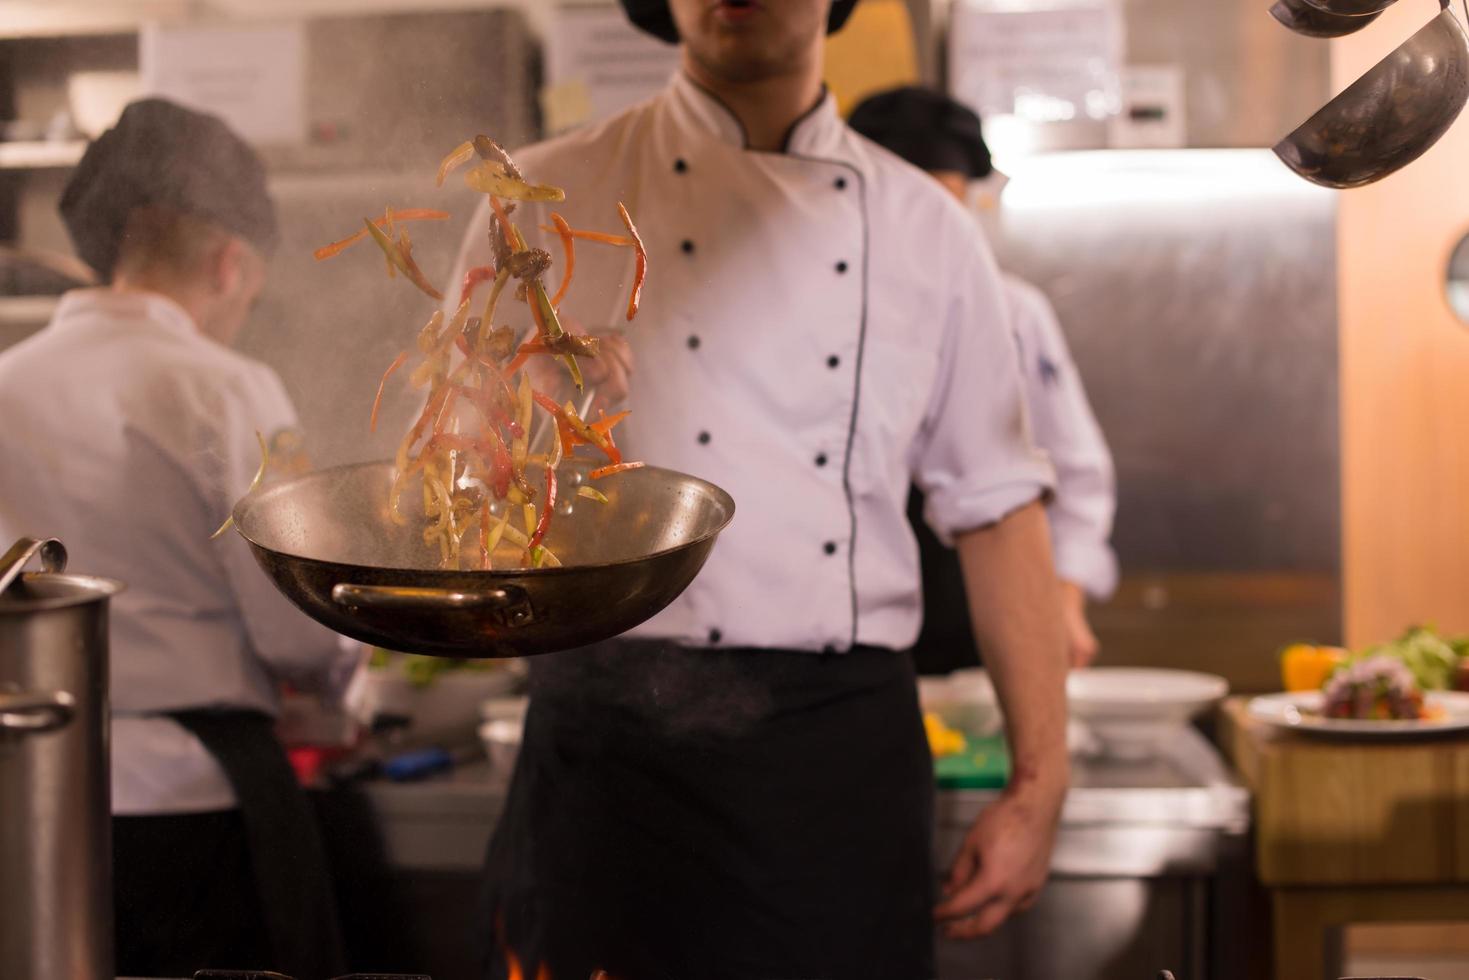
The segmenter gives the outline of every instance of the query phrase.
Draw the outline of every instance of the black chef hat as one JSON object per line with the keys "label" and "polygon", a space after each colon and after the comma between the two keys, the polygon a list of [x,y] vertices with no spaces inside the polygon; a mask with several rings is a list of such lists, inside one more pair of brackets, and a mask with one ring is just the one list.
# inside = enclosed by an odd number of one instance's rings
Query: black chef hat
{"label": "black chef hat", "polygon": [[279,240],[275,210],[266,188],[265,166],[255,152],[220,119],[155,97],[128,104],[117,123],[90,145],[64,191],[59,210],[79,255],[104,278],[110,278],[118,257],[120,241],[129,214],[139,207],[160,206],[203,219],[244,239],[267,255]]}
{"label": "black chef hat", "polygon": [[[630,20],[635,26],[667,43],[677,44],[680,38],[669,8],[668,0],[619,0]],[[833,0],[828,19],[827,34],[834,33],[842,28],[855,8],[857,0]]]}
{"label": "black chef hat", "polygon": [[850,114],[848,122],[856,131],[899,155],[920,169],[958,171],[973,179],[987,177],[993,170],[991,157],[982,135],[980,117],[968,107],[939,92],[919,87],[904,87],[877,94],[864,100]]}

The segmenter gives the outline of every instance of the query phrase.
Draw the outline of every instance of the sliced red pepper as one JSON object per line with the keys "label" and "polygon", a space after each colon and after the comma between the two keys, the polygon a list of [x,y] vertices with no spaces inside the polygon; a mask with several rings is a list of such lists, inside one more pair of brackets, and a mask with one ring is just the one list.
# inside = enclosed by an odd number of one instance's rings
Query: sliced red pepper
{"label": "sliced red pepper", "polygon": [[645,280],[647,271],[647,252],[627,210],[620,201],[618,205],[619,214],[631,237],[636,256],[634,280],[626,317],[629,322],[636,316],[638,308],[641,290]]}
{"label": "sliced red pepper", "polygon": [[511,223],[501,201],[492,194],[489,199],[500,226],[503,239],[509,251],[514,252],[522,250],[524,246],[517,231]]}
{"label": "sliced red pepper", "polygon": [[467,271],[464,277],[459,303],[460,306],[471,296],[475,288],[481,283],[493,280],[498,272],[492,265],[486,265],[473,268]]}
{"label": "sliced red pepper", "polygon": [[410,433],[409,445],[416,441],[423,432],[425,428],[437,415],[452,392],[446,387],[435,396],[430,398],[423,412]]}
{"label": "sliced red pepper", "polygon": [[624,462],[606,466],[595,469],[590,472],[589,478],[594,479],[599,479],[613,474],[643,467],[646,463],[639,461],[635,462]]}
{"label": "sliced red pepper", "polygon": [[565,266],[562,280],[555,295],[551,300],[551,304],[554,308],[559,306],[569,287],[573,274],[575,262],[574,240],[571,227],[559,213],[552,212],[551,217],[562,242],[565,259]]}
{"label": "sliced red pepper", "polygon": [[623,410],[611,416],[600,418],[596,421],[589,424],[592,429],[610,436],[611,430],[615,425],[630,416],[631,411]]}
{"label": "sliced red pepper", "polygon": [[398,355],[382,376],[372,408],[370,422],[370,431],[375,433],[379,410],[386,384],[390,376],[404,364],[410,354],[406,349]]}
{"label": "sliced red pepper", "polygon": [[545,465],[546,481],[546,495],[541,507],[540,515],[534,532],[529,540],[528,549],[532,549],[538,546],[544,538],[549,528],[554,513],[557,489],[556,470],[553,465]]}
{"label": "sliced red pepper", "polygon": [[554,400],[543,393],[533,390],[532,395],[536,403],[570,428],[573,435],[582,443],[592,445],[604,453],[612,463],[621,463],[620,451],[611,443],[607,434],[594,429],[573,413],[556,404]]}
{"label": "sliced red pepper", "polygon": [[497,499],[503,499],[507,496],[514,469],[512,456],[502,437],[497,430],[491,428],[490,431],[493,441],[491,456],[492,472],[492,489]]}
{"label": "sliced red pepper", "polygon": [[452,412],[459,396],[460,390],[459,385],[448,388],[444,404],[434,424],[433,435],[438,436],[443,435],[443,429],[452,416]]}
{"label": "sliced red pepper", "polygon": [[[633,247],[635,243],[632,239],[626,236],[580,229],[569,229],[569,233],[573,239],[581,239],[615,246],[628,247]],[[540,230],[550,233],[556,233],[560,230],[554,226],[539,225]]]}
{"label": "sliced red pepper", "polygon": [[[313,253],[314,258],[319,261],[331,258],[365,238],[367,233],[365,228],[348,237],[317,249]],[[420,220],[446,220],[451,216],[448,212],[431,209],[404,209],[391,212],[393,222]],[[373,221],[380,229],[388,224],[386,216]]]}

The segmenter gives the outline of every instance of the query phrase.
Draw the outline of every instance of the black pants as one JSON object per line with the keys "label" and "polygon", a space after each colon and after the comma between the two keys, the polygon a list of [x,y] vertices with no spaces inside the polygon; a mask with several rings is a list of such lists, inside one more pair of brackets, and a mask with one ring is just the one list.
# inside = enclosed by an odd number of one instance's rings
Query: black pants
{"label": "black pants", "polygon": [[200,968],[263,969],[272,965],[240,811],[234,810],[199,814],[113,818],[116,971],[119,976],[156,977],[189,977]]}
{"label": "black pants", "polygon": [[908,656],[870,648],[829,656],[780,651],[688,651],[661,645],[616,644],[536,659],[524,743],[507,804],[487,858],[486,977],[505,977],[508,951],[531,977],[543,962],[555,978],[585,977],[600,967],[622,980],[920,979],[933,976],[932,772]]}

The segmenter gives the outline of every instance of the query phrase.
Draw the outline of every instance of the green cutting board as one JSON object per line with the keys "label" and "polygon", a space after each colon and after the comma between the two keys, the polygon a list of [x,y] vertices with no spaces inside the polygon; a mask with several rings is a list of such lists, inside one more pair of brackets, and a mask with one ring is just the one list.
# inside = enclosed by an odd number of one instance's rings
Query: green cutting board
{"label": "green cutting board", "polygon": [[1003,736],[995,735],[986,737],[966,736],[966,750],[955,754],[936,758],[934,762],[936,783],[939,789],[1001,789],[1007,784],[1010,773],[1010,760]]}

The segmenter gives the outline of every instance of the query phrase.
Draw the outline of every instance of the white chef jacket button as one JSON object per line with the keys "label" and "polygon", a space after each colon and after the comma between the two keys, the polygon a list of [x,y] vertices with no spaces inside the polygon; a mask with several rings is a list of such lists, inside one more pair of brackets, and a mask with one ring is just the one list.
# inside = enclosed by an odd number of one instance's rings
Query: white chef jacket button
{"label": "white chef jacket button", "polygon": [[690,335],[687,339],[687,345],[690,350],[697,350],[701,344],[701,339],[696,335]]}
{"label": "white chef jacket button", "polygon": [[823,467],[827,465],[828,461],[828,456],[824,453],[818,453],[814,460],[816,466]]}
{"label": "white chef jacket button", "polygon": [[834,183],[835,188],[838,190],[844,190],[847,185],[847,181],[845,177],[837,177]]}
{"label": "white chef jacket button", "polygon": [[836,554],[838,546],[835,542],[829,541],[823,545],[823,552],[828,556]]}
{"label": "white chef jacket button", "polygon": [[707,445],[711,440],[711,434],[707,431],[701,431],[697,437],[697,441],[702,445]]}
{"label": "white chef jacket button", "polygon": [[829,368],[834,369],[838,368],[840,364],[840,358],[834,354],[828,357],[826,364]]}
{"label": "white chef jacket button", "polygon": [[845,260],[836,262],[835,269],[838,274],[845,274],[848,269],[848,264]]}
{"label": "white chef jacket button", "polygon": [[709,631],[708,637],[710,644],[717,644],[721,642],[722,638],[722,633],[718,628],[714,628]]}
{"label": "white chef jacket button", "polygon": [[688,170],[688,166],[686,162],[683,158],[677,158],[674,162],[673,168],[675,172],[682,174]]}
{"label": "white chef jacket button", "polygon": [[695,245],[693,241],[688,239],[682,241],[680,246],[682,251],[686,254],[692,254],[695,249]]}

